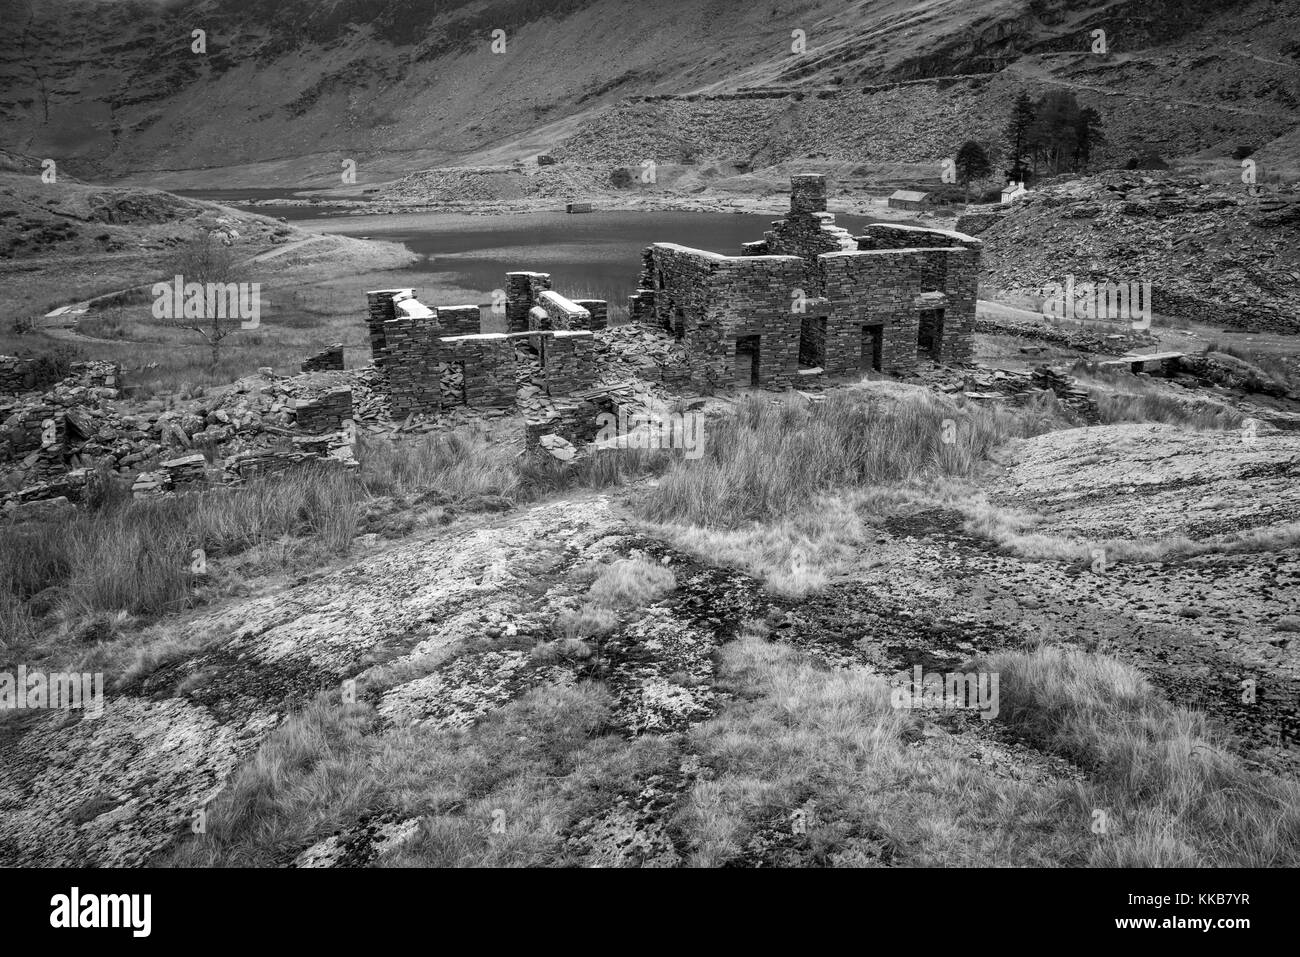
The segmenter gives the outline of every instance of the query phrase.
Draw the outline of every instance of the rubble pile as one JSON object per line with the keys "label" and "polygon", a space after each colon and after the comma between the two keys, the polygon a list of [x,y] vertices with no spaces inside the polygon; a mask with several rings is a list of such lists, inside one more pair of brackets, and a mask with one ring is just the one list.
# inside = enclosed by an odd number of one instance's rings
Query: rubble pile
{"label": "rubble pile", "polygon": [[1074,378],[1044,365],[1033,370],[1030,374],[1031,386],[1037,390],[1053,392],[1060,404],[1072,410],[1082,419],[1089,424],[1097,424],[1101,422],[1100,412],[1090,393],[1079,386]]}
{"label": "rubble pile", "polygon": [[622,381],[633,378],[656,382],[671,387],[682,387],[689,382],[690,374],[686,351],[682,344],[666,331],[650,325],[628,324],[611,328],[597,338],[595,346],[597,366],[602,370],[602,381]]}
{"label": "rubble pile", "polygon": [[1084,424],[1098,424],[1101,420],[1100,412],[1090,393],[1071,376],[1045,364],[1030,371],[1007,370],[982,367],[968,367],[962,370],[948,369],[927,377],[931,386],[941,392],[977,401],[1002,400],[1022,404],[1046,393],[1054,394],[1059,404],[1073,411]]}
{"label": "rubble pile", "polygon": [[[995,317],[978,316],[973,327],[976,333],[991,335],[1012,335],[1018,338],[1054,343],[1079,351],[1117,355],[1121,355],[1155,345],[1159,340],[1148,333],[1108,322],[1103,329],[1097,330],[1054,323],[1045,318],[1041,320],[999,315]],[[1125,331],[1106,331],[1112,328],[1122,329]]]}
{"label": "rubble pile", "polygon": [[1210,321],[1245,329],[1290,333],[1300,332],[1300,192],[1275,190],[1252,195],[1245,186],[1207,184],[1169,174],[1112,171],[1034,190],[980,234],[985,243],[985,279],[998,287],[1028,289],[1064,282],[1068,272],[1077,281],[1151,283],[1155,313],[1191,320]]}
{"label": "rubble pile", "polygon": [[208,484],[224,484],[309,461],[351,462],[351,438],[343,423],[363,415],[372,426],[385,417],[386,404],[377,397],[375,370],[307,374],[291,378],[274,376],[269,369],[195,399],[128,401],[110,383],[121,384],[120,371],[109,362],[74,363],[74,373],[46,392],[32,392],[0,401],[0,467],[8,490],[0,494],[0,504],[6,512],[41,501],[82,502],[98,477],[113,475],[130,482],[134,494],[143,495],[182,490]]}

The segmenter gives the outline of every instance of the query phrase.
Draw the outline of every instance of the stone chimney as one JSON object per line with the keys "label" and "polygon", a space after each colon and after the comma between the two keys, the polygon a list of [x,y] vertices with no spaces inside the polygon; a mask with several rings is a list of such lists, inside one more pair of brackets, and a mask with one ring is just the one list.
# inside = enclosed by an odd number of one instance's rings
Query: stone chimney
{"label": "stone chimney", "polygon": [[791,214],[801,213],[808,214],[827,212],[827,186],[825,176],[820,174],[800,174],[791,176]]}

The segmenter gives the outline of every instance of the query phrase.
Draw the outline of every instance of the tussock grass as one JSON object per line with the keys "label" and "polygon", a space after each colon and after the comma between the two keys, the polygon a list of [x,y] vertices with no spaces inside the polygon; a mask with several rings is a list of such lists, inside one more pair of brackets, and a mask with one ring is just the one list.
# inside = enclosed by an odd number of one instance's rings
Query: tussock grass
{"label": "tussock grass", "polygon": [[517,464],[517,454],[507,443],[493,442],[486,434],[466,429],[448,433],[431,433],[414,439],[398,442],[381,438],[368,438],[360,444],[358,459],[361,463],[361,480],[364,490],[372,496],[401,494],[415,491],[440,493],[453,501],[483,495],[518,497],[522,483]]}
{"label": "tussock grass", "polygon": [[201,549],[209,559],[232,554],[288,537],[312,537],[326,552],[345,553],[353,536],[356,495],[351,479],[335,472],[306,470],[233,489],[191,493],[169,498],[121,502],[97,511],[79,510],[51,521],[11,526],[0,539],[0,619],[6,623],[7,641],[32,637],[39,618],[53,610],[66,620],[120,611],[139,616],[154,616],[185,607],[194,601],[195,589],[206,582],[191,571],[195,550]]}
{"label": "tussock grass", "polygon": [[572,641],[582,638],[597,638],[605,636],[615,630],[618,624],[618,617],[612,610],[589,604],[577,610],[562,612],[556,622],[556,629],[566,637],[560,640]]}
{"label": "tussock grass", "polygon": [[838,393],[819,404],[751,396],[742,401],[731,415],[709,423],[703,458],[676,462],[640,508],[649,530],[706,559],[739,567],[763,579],[770,591],[789,597],[803,597],[865,562],[861,549],[876,526],[889,516],[913,507],[959,507],[976,494],[971,484],[994,449],[1009,438],[1036,435],[1063,424],[1052,404],[1025,408],[958,404],[922,390],[889,394],[865,392]]}
{"label": "tussock grass", "polygon": [[373,718],[369,707],[340,705],[323,696],[282,724],[253,756],[242,765],[207,809],[206,832],[173,850],[161,863],[176,866],[273,866],[287,863],[286,856],[309,845],[313,836],[325,833],[380,801],[380,781],[360,773],[373,751],[363,733]]}
{"label": "tussock grass", "polygon": [[[894,708],[888,683],[863,668],[829,670],[791,647],[765,640],[751,631],[720,652],[718,685],[731,699],[721,713],[681,737],[647,734],[631,739],[607,733],[613,698],[600,682],[536,689],[463,730],[379,726],[369,704],[339,705],[336,694],[323,697],[276,730],[208,807],[207,830],[170,851],[163,863],[184,866],[276,866],[362,818],[421,819],[417,836],[382,863],[392,866],[564,866],[581,862],[567,839],[578,822],[598,816],[650,776],[680,765],[684,746],[710,770],[682,794],[668,824],[675,845],[695,867],[734,864],[984,866],[1294,866],[1300,856],[1300,785],[1245,770],[1198,715],[1166,704],[1137,671],[1108,657],[1052,646],[991,656],[977,667],[1000,674],[998,718],[1033,744],[1071,760],[1082,772],[1045,781],[986,773],[964,737],[921,731],[931,712]],[[563,639],[538,647],[543,660],[588,657],[582,641]],[[1092,833],[1098,810],[1108,816],[1105,833]],[[795,812],[803,815],[807,833],[791,832]]]}
{"label": "tussock grass", "polygon": [[818,591],[852,568],[875,564],[863,550],[873,526],[886,513],[877,496],[864,491],[819,495],[809,508],[793,515],[731,529],[706,528],[698,526],[671,525],[656,529],[648,527],[647,532],[657,532],[678,548],[707,558],[712,562],[740,568],[762,579],[769,592],[794,599]]}
{"label": "tussock grass", "polygon": [[1154,422],[1175,425],[1197,430],[1221,430],[1239,428],[1246,417],[1234,409],[1213,399],[1193,394],[1181,395],[1173,391],[1158,378],[1135,375],[1126,368],[1092,367],[1080,360],[1070,370],[1079,380],[1097,406],[1103,425],[1127,422]]}
{"label": "tussock grass", "polygon": [[[127,615],[147,620],[196,605],[215,595],[240,588],[247,579],[291,568],[309,568],[349,551],[361,518],[405,514],[397,526],[413,530],[421,514],[438,518],[443,504],[493,507],[533,499],[560,489],[616,483],[641,470],[666,467],[668,456],[615,449],[573,467],[540,464],[480,432],[464,429],[404,441],[364,438],[358,446],[359,473],[322,469],[299,470],[234,488],[219,488],[167,498],[135,500],[108,484],[114,493],[51,521],[10,525],[0,537],[0,652],[22,645],[28,653],[39,651],[33,644],[57,625],[51,650],[74,634],[93,641],[118,640],[121,628],[96,625],[105,616]],[[202,549],[209,564],[207,576],[190,572],[194,550]],[[151,656],[138,648],[122,666],[135,674]],[[176,643],[161,635],[161,646],[170,647]]]}
{"label": "tussock grass", "polygon": [[650,495],[644,509],[648,518],[712,527],[735,527],[743,522],[790,514],[806,506],[818,493],[834,488],[882,484],[927,477],[938,478],[973,475],[990,450],[1012,435],[1034,434],[1046,428],[1046,420],[994,407],[964,407],[925,392],[914,392],[893,400],[862,393],[837,393],[814,405],[793,397],[776,400],[755,396],[745,397],[730,415],[709,425],[702,458],[677,462]]}
{"label": "tussock grass", "polygon": [[1174,707],[1162,699],[1137,670],[1116,660],[1070,648],[1046,646],[1032,653],[1007,653],[990,656],[980,667],[1001,673],[1001,716],[1034,743],[1072,758],[1091,771],[1086,796],[1094,808],[1107,811],[1108,830],[1089,855],[1089,864],[1104,866],[1296,866],[1300,861],[1300,783],[1247,770],[1227,749],[1227,743],[1208,727],[1202,713]]}
{"label": "tussock grass", "polygon": [[[1035,788],[1019,780],[991,776],[968,758],[969,745],[941,735],[916,748],[923,712],[892,708],[887,681],[860,668],[829,671],[787,646],[749,635],[724,648],[718,681],[737,698],[721,714],[691,731],[691,741],[712,773],[686,796],[676,822],[694,866],[707,867],[753,862],[756,845],[769,863],[781,866],[870,866],[888,863],[921,866],[1048,865],[1081,853],[1086,827],[1082,820],[1066,827],[1057,821],[1059,795],[1049,788]],[[803,812],[806,834],[794,834],[791,818]]]}
{"label": "tussock grass", "polygon": [[[712,775],[694,786],[680,810],[677,825],[697,867],[744,863],[762,846],[768,862],[800,866],[890,863],[926,866],[1240,866],[1294,866],[1300,859],[1300,785],[1245,769],[1205,725],[1204,716],[1164,703],[1137,671],[1111,658],[1055,647],[994,655],[977,666],[1000,674],[999,717],[1040,748],[1071,759],[1083,769],[1082,780],[1063,778],[1036,788],[1010,777],[989,775],[967,760],[969,745],[940,733],[918,746],[917,726],[927,713],[893,709],[887,683],[861,669],[828,671],[792,649],[749,635],[723,649],[719,681],[737,700],[690,735]],[[806,835],[792,834],[791,814],[804,812]],[[1097,810],[1108,816],[1105,834],[1092,833]]]}
{"label": "tussock grass", "polygon": [[633,557],[614,562],[601,572],[589,589],[589,597],[595,606],[612,610],[624,610],[642,606],[676,588],[676,577],[671,569],[641,557]]}
{"label": "tussock grass", "polygon": [[[604,640],[618,628],[621,618],[672,591],[677,587],[676,577],[671,570],[645,558],[639,553],[628,558],[619,560],[601,569],[588,589],[587,600],[578,610],[562,612],[556,623],[556,630],[563,636],[562,641],[575,642],[587,639],[599,667],[603,663]],[[575,646],[567,645],[568,650],[573,651]]]}
{"label": "tussock grass", "polygon": [[1125,422],[1155,422],[1175,425],[1197,430],[1222,430],[1239,428],[1246,418],[1241,413],[1222,404],[1202,400],[1186,402],[1165,394],[1151,393],[1130,394],[1093,391],[1092,396],[1097,405],[1103,425]]}

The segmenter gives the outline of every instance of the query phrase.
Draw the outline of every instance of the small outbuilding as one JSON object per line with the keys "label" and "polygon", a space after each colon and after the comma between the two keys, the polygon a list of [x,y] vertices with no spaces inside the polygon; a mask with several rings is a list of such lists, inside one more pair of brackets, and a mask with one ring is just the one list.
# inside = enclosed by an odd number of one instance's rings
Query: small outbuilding
{"label": "small outbuilding", "polygon": [[906,190],[896,190],[888,199],[888,207],[907,210],[920,210],[932,204],[930,194],[926,192]]}

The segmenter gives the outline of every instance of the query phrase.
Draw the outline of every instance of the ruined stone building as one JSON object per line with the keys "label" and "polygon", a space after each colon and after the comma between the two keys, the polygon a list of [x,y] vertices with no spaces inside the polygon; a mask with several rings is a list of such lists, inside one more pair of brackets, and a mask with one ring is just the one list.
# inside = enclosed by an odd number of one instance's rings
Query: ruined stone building
{"label": "ruined stone building", "polygon": [[603,300],[571,300],[551,289],[549,274],[530,272],[508,272],[504,308],[507,333],[481,333],[480,308],[476,305],[428,307],[416,300],[410,288],[367,292],[369,337],[375,365],[386,375],[392,413],[435,412],[454,405],[506,409],[516,406],[516,343],[523,339],[540,358],[546,395],[560,397],[590,386],[596,377],[594,332],[607,326],[607,302]]}
{"label": "ruined stone building", "polygon": [[[702,390],[755,386],[779,388],[872,369],[894,374],[911,373],[921,355],[944,364],[971,356],[981,241],[960,233],[890,224],[871,225],[859,237],[836,225],[826,206],[826,182],[821,175],[793,176],[790,212],[758,241],[745,244],[741,255],[729,256],[669,243],[657,243],[645,249],[639,291],[629,299],[631,321],[665,330],[680,342],[691,385]],[[408,288],[368,292],[368,332],[375,364],[385,374],[392,413],[435,412],[456,405],[501,409],[515,407],[519,356],[534,355],[540,363],[542,392],[553,401],[589,389],[598,378],[596,333],[607,327],[607,303],[602,300],[571,300],[553,289],[548,273],[508,272],[502,301],[493,305],[503,313],[506,332],[482,333],[478,305],[425,307]],[[324,353],[312,362],[333,363],[333,355]]]}
{"label": "ruined stone building", "polygon": [[826,183],[821,175],[793,176],[790,212],[760,241],[745,244],[742,256],[728,256],[668,243],[656,243],[645,250],[639,291],[629,301],[633,321],[663,326],[686,345],[693,383],[702,388],[737,386],[785,387],[821,375],[840,375],[871,369],[902,375],[915,370],[919,353],[944,364],[963,360],[971,356],[981,242],[961,233],[889,224],[872,225],[856,238],[838,226],[826,208]]}

